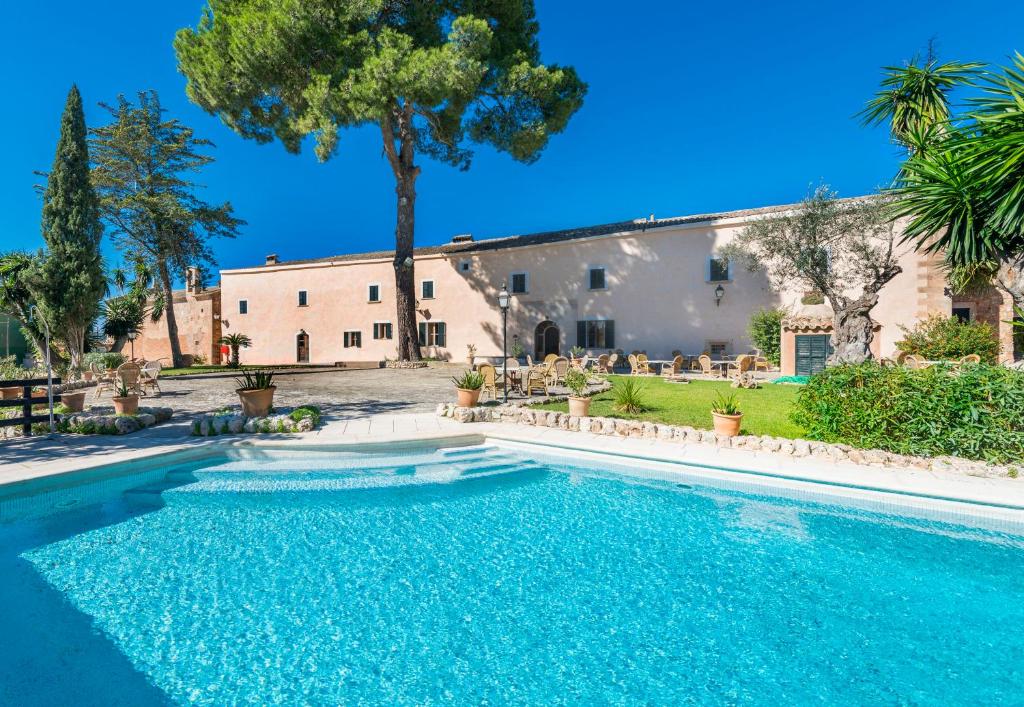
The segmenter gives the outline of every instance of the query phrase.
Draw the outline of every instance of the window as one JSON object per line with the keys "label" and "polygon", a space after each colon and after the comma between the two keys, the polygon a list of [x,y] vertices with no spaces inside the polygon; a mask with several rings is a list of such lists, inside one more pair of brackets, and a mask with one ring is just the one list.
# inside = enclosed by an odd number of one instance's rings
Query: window
{"label": "window", "polygon": [[307,291],[301,289],[298,293],[298,306],[302,307],[307,306],[308,302]]}
{"label": "window", "polygon": [[711,256],[708,260],[707,282],[726,282],[731,280],[731,264],[727,258],[720,258]]}
{"label": "window", "polygon": [[471,261],[467,260],[463,260],[459,262],[458,267],[459,272],[463,272],[463,273],[471,271]]}
{"label": "window", "polygon": [[728,342],[722,341],[708,341],[708,349],[711,359],[720,359],[728,354],[727,353],[729,346]]}
{"label": "window", "polygon": [[444,322],[419,322],[419,342],[421,346],[429,346],[446,347],[446,326]]}
{"label": "window", "polygon": [[954,306],[951,313],[953,317],[958,318],[962,323],[967,323],[971,321],[971,308],[968,306]]}
{"label": "window", "polygon": [[524,294],[528,292],[528,274],[524,272],[520,272],[518,273],[511,273],[510,278],[510,292],[513,294]]}
{"label": "window", "polygon": [[421,283],[421,299],[434,299],[434,280],[422,280]]}
{"label": "window", "polygon": [[247,314],[248,310],[248,304],[247,300],[239,300],[238,307],[238,312],[241,316]]}
{"label": "window", "polygon": [[377,303],[381,301],[380,296],[380,285],[375,283],[368,285],[368,301],[372,303]]}
{"label": "window", "polygon": [[606,275],[604,267],[593,267],[589,269],[589,290],[601,290],[606,289]]}
{"label": "window", "polygon": [[361,347],[361,331],[346,331],[343,335],[344,340],[342,345],[346,348]]}
{"label": "window", "polygon": [[577,322],[577,344],[586,349],[609,349],[615,347],[614,338],[614,320],[584,320]]}
{"label": "window", "polygon": [[373,336],[374,340],[393,339],[393,330],[391,322],[375,322],[373,326]]}

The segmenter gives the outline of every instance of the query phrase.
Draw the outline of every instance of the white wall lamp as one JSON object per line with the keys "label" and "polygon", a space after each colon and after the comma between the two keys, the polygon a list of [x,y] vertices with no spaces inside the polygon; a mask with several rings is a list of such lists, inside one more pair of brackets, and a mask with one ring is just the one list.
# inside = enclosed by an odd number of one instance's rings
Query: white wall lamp
{"label": "white wall lamp", "polygon": [[724,298],[725,290],[724,288],[720,283],[714,291],[716,306],[720,306],[723,296]]}

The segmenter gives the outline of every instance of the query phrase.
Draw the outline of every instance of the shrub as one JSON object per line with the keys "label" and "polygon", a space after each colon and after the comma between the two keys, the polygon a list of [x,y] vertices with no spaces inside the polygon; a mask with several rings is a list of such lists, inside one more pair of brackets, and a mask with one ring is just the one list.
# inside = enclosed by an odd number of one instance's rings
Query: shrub
{"label": "shrub", "polygon": [[616,410],[630,414],[638,414],[642,413],[648,409],[643,393],[645,388],[634,378],[626,378],[614,386],[613,393]]}
{"label": "shrub", "polygon": [[575,397],[586,397],[589,384],[589,380],[586,373],[574,368],[570,368],[565,375],[565,385]]}
{"label": "shrub", "polygon": [[83,365],[88,368],[97,363],[105,369],[115,369],[126,362],[127,358],[124,354],[116,352],[88,352],[82,357]]}
{"label": "shrub", "polygon": [[1001,348],[993,328],[987,323],[975,321],[964,322],[955,317],[948,317],[936,313],[919,322],[912,330],[902,326],[905,339],[895,344],[900,351],[921,356],[928,360],[954,360],[970,354],[978,354],[985,363],[996,363]]}
{"label": "shrub", "polygon": [[25,378],[23,367],[17,363],[17,357],[13,355],[6,357],[0,357],[0,380],[15,380]]}
{"label": "shrub", "polygon": [[322,415],[320,408],[313,405],[302,405],[293,410],[290,414],[291,419],[297,422],[303,419],[312,418],[314,428],[319,426]]}
{"label": "shrub", "polygon": [[748,334],[755,347],[759,350],[772,365],[777,366],[781,365],[781,329],[782,321],[786,314],[786,310],[781,308],[761,309],[752,315],[748,329]]}
{"label": "shrub", "polygon": [[940,365],[921,370],[879,366],[871,362],[858,365],[832,367],[813,377],[799,392],[793,415],[794,421],[804,427],[811,438],[827,442],[845,443],[862,448],[877,448],[897,453],[926,456],[947,455],[998,462],[1020,459],[1024,454],[1024,372],[985,364],[964,366],[959,371]]}

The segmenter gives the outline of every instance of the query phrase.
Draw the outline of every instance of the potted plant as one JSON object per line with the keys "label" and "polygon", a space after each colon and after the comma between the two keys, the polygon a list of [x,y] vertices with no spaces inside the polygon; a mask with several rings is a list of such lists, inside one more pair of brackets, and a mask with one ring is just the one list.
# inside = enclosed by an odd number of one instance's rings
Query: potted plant
{"label": "potted plant", "polygon": [[588,390],[589,384],[588,377],[586,373],[580,370],[571,367],[565,376],[565,385],[572,392],[568,398],[569,414],[573,416],[582,417],[588,416],[591,400]]}
{"label": "potted plant", "polygon": [[273,373],[269,371],[258,370],[254,371],[243,371],[242,378],[236,378],[235,381],[238,387],[236,391],[241,403],[243,414],[247,417],[263,417],[267,415],[272,407],[274,394],[276,388],[273,384]]}
{"label": "potted plant", "polygon": [[511,344],[509,351],[514,358],[521,363],[525,363],[525,350],[521,343],[517,340]]}
{"label": "potted plant", "polygon": [[466,361],[468,366],[472,368],[474,364],[475,356],[477,352],[477,348],[475,344],[467,344],[467,356]]}
{"label": "potted plant", "polygon": [[484,378],[480,373],[472,371],[466,371],[462,376],[456,377],[452,377],[452,381],[456,386],[458,394],[458,398],[457,403],[459,407],[475,407],[479,399],[484,382]]}
{"label": "potted plant", "polygon": [[[86,391],[71,392],[62,393],[60,397],[62,404],[66,407],[68,412],[74,413],[83,411]],[[137,395],[136,397],[136,408],[137,406]]]}
{"label": "potted plant", "polygon": [[715,433],[727,436],[735,436],[739,434],[741,422],[743,414],[740,409],[738,399],[734,393],[727,396],[719,393],[711,408]]}
{"label": "potted plant", "polygon": [[570,355],[573,361],[577,362],[582,359],[585,352],[585,349],[577,345],[570,349]]}
{"label": "potted plant", "polygon": [[21,398],[22,392],[22,388],[18,387],[4,387],[3,380],[15,380],[28,377],[25,373],[24,369],[17,364],[15,356],[9,356],[0,358],[0,400]]}
{"label": "potted plant", "polygon": [[115,384],[115,391],[116,395],[112,398],[116,415],[132,415],[136,414],[138,407],[139,397],[137,393],[131,391],[123,382],[120,381]]}

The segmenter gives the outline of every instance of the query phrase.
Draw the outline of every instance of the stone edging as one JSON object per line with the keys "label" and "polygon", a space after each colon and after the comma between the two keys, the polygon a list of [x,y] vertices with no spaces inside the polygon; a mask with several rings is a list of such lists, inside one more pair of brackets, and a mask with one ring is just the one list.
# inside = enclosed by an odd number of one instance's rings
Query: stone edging
{"label": "stone edging", "polygon": [[[810,457],[836,462],[849,462],[877,467],[915,468],[940,472],[951,472],[983,477],[1017,478],[1018,467],[994,465],[984,462],[948,456],[931,458],[907,456],[875,449],[859,449],[847,445],[767,436],[743,435],[732,437],[717,434],[711,430],[626,419],[572,416],[567,413],[528,409],[530,403],[519,400],[517,404],[469,408],[441,402],[436,409],[437,415],[451,418],[460,423],[497,422],[547,427],[612,436],[653,439],[684,444],[699,444],[754,452],[761,451],[796,457]],[[566,398],[553,396],[542,402],[561,402]]]}
{"label": "stone edging", "polygon": [[429,362],[425,361],[411,361],[389,360],[385,360],[385,364],[384,367],[390,369],[417,369],[426,368],[429,366]]}
{"label": "stone edging", "polygon": [[247,417],[239,413],[203,414],[194,418],[191,424],[191,435],[208,437],[229,434],[290,433],[311,431],[315,428],[313,418],[305,417],[295,421],[291,416],[294,408],[279,408],[274,414],[263,417]]}
{"label": "stone edging", "polygon": [[139,407],[136,415],[114,415],[112,406],[108,408],[93,408],[86,412],[61,414],[59,426],[61,431],[74,434],[102,434],[119,435],[128,434],[170,420],[173,414],[172,407]]}

